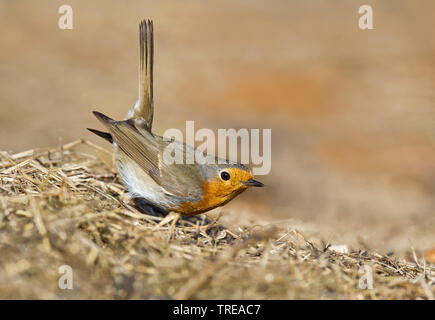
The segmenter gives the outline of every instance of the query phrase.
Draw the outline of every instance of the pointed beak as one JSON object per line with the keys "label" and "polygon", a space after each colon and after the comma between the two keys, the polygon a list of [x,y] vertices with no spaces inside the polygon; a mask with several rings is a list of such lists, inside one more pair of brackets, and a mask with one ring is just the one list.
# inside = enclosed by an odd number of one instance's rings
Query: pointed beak
{"label": "pointed beak", "polygon": [[253,179],[249,179],[249,180],[242,182],[245,186],[252,187],[264,187],[264,184],[258,181]]}

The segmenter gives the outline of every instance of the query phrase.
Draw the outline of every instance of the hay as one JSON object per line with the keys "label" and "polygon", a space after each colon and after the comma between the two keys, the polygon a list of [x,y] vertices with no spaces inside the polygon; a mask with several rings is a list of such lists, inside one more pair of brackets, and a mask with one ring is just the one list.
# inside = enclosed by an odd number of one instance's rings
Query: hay
{"label": "hay", "polygon": [[[118,178],[112,164],[107,162],[100,154],[109,152],[87,141],[79,140],[58,148],[31,150],[15,154],[0,151],[0,298],[62,299],[71,298],[90,299],[103,298],[136,299],[316,299],[433,299],[435,268],[424,264],[415,251],[410,250],[408,261],[366,250],[350,250],[347,254],[331,250],[329,245],[319,239],[308,239],[298,230],[281,226],[256,226],[237,223],[227,226],[204,215],[194,218],[185,219],[175,214],[164,217],[152,217],[142,214],[122,201],[125,190]],[[73,271],[73,290],[59,290],[58,282],[61,275],[58,270],[61,265],[70,265]],[[360,290],[361,268],[364,264],[373,270],[373,290]],[[77,151],[82,144],[96,151],[91,154]]]}

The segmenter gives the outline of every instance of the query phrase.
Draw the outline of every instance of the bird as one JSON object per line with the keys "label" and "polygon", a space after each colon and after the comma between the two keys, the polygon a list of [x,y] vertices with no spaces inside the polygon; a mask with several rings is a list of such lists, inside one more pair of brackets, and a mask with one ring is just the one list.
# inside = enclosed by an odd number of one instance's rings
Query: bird
{"label": "bird", "polygon": [[[154,29],[152,20],[142,20],[139,25],[139,39],[140,55],[139,72],[139,98],[123,120],[117,121],[97,111],[92,112],[103,125],[107,131],[86,128],[92,132],[108,141],[113,145],[115,162],[130,199],[144,213],[154,215],[158,213],[166,215],[173,212],[186,216],[191,216],[206,212],[217,207],[222,206],[250,187],[264,187],[263,183],[255,180],[251,169],[240,163],[216,157],[205,153],[183,142],[163,137],[152,133],[152,127],[154,111],[153,90],[154,38]],[[169,146],[182,152],[184,161],[190,154],[200,152],[204,160],[200,163],[196,161],[192,163],[170,163],[164,150]]]}

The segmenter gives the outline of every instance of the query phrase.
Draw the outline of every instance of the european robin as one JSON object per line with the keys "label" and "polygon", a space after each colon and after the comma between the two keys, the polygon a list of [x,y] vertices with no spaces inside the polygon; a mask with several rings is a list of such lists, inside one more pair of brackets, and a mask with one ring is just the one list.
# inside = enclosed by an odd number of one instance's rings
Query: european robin
{"label": "european robin", "polygon": [[[139,79],[139,98],[134,105],[128,112],[126,118],[122,121],[116,121],[98,112],[92,112],[101,121],[109,132],[104,132],[93,129],[87,129],[113,144],[116,163],[121,176],[130,196],[141,209],[148,213],[153,214],[157,211],[163,213],[175,212],[185,215],[193,215],[202,213],[225,204],[249,187],[264,187],[262,183],[255,180],[250,169],[242,164],[203,153],[195,148],[179,141],[166,139],[152,133],[153,109],[153,57],[154,45],[152,20],[143,21],[139,25],[140,50]],[[173,163],[167,161],[165,149],[169,144],[183,154],[183,163]],[[189,153],[199,153],[203,156],[203,161],[189,164],[184,161]]]}

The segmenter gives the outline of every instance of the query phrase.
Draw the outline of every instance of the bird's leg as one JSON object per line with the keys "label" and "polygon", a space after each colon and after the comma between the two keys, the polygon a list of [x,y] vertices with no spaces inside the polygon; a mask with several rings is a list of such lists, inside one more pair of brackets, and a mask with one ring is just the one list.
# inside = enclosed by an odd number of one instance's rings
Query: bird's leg
{"label": "bird's leg", "polygon": [[180,220],[187,221],[193,224],[197,224],[197,223],[202,226],[203,225],[211,224],[213,222],[205,215],[194,215],[190,216],[182,216]]}
{"label": "bird's leg", "polygon": [[133,198],[132,200],[136,208],[143,213],[153,216],[158,217],[164,217],[166,216],[170,213],[160,208],[158,208],[152,205],[142,198]]}

